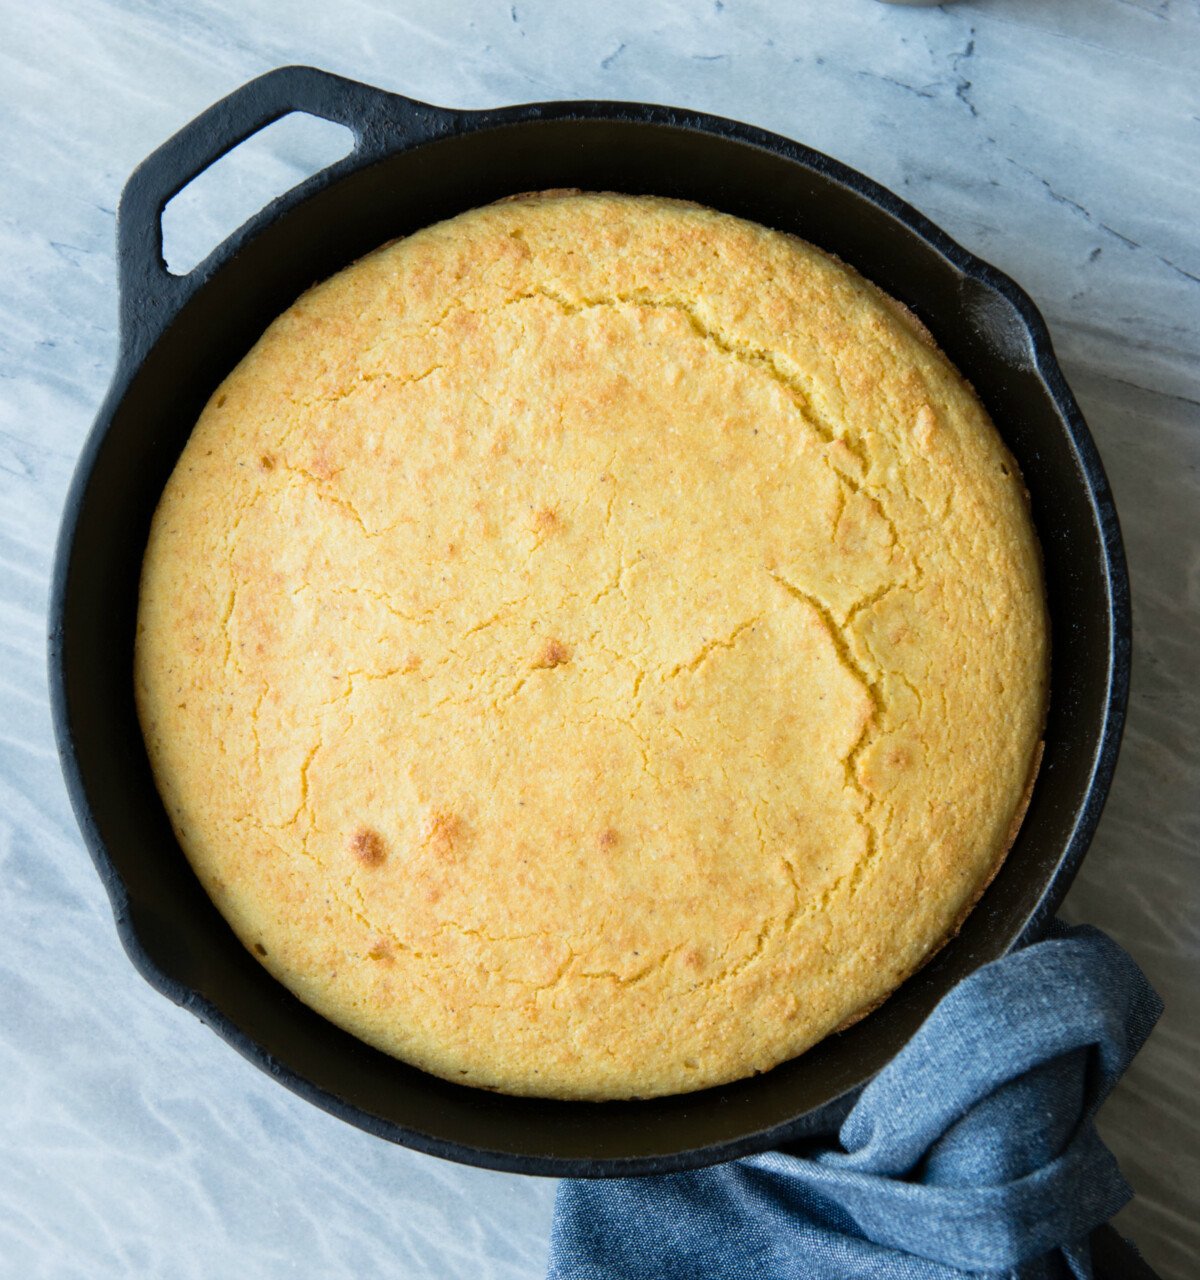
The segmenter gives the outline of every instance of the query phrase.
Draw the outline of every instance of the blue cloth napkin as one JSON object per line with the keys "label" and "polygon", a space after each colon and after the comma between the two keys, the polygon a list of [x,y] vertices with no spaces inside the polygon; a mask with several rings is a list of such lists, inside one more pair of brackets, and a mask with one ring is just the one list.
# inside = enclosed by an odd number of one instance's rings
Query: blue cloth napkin
{"label": "blue cloth napkin", "polygon": [[830,1127],[794,1154],[773,1152],[694,1172],[655,1177],[562,1182],[557,1196],[548,1280],[852,1280],[942,1280],[960,1276],[1037,1278],[1093,1276],[1086,1237],[1130,1199],[1131,1191],[1093,1125],[1094,1114],[1147,1037],[1162,1009],[1159,998],[1129,955],[1094,927],[1058,928],[1054,937],[1025,947],[976,971],[947,995],[896,1058],[858,1094],[817,1117]]}

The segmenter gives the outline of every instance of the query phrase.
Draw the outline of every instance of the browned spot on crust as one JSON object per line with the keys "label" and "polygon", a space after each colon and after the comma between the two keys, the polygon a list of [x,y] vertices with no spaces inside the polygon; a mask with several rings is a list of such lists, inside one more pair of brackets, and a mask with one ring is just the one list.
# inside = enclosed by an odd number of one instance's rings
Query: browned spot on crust
{"label": "browned spot on crust", "polygon": [[684,955],[684,963],[689,969],[698,970],[703,966],[705,959],[704,953],[700,949],[692,948]]}
{"label": "browned spot on crust", "polygon": [[435,852],[443,856],[449,856],[461,841],[464,831],[464,825],[461,818],[452,811],[445,809],[433,809],[426,817],[422,825],[421,836],[422,842]]}
{"label": "browned spot on crust", "polygon": [[927,449],[937,429],[937,421],[933,408],[927,404],[922,404],[917,411],[915,425],[914,438],[919,446],[923,449]]}
{"label": "browned spot on crust", "polygon": [[516,202],[531,202],[569,196],[576,196],[582,194],[582,188],[566,187],[553,188],[517,193],[501,197],[492,203],[500,205]]}
{"label": "browned spot on crust", "polygon": [[1032,796],[1035,783],[1040,770],[1044,752],[1044,739],[1036,744],[1031,762],[1030,771],[1022,798],[1013,817],[1007,834],[1004,852],[992,873],[971,904],[972,908],[997,872],[1000,864],[1015,841],[1025,818]]}
{"label": "browned spot on crust", "polygon": [[843,476],[861,477],[864,469],[863,460],[841,439],[836,439],[826,447],[826,456],[833,469]]}
{"label": "browned spot on crust", "polygon": [[268,954],[266,947],[260,942],[256,942],[254,945],[254,950],[259,957],[266,957]]}
{"label": "browned spot on crust", "polygon": [[260,468],[266,471],[272,470],[275,465],[275,460],[273,456],[269,454],[262,454],[259,460]]}
{"label": "browned spot on crust", "polygon": [[390,965],[395,961],[391,945],[384,939],[379,939],[367,954],[369,960]]}
{"label": "browned spot on crust", "polygon": [[556,530],[562,522],[556,510],[548,506],[537,511],[532,518],[531,527],[535,533],[544,536]]}
{"label": "browned spot on crust", "polygon": [[329,481],[337,475],[341,469],[335,466],[323,451],[319,451],[312,458],[309,469],[316,478],[322,481]]}
{"label": "browned spot on crust", "polygon": [[383,864],[387,856],[386,844],[378,832],[366,827],[361,827],[352,836],[349,843],[350,851],[361,866],[373,869]]}
{"label": "browned spot on crust", "polygon": [[403,669],[404,673],[412,673],[420,668],[422,660],[419,654],[413,653],[409,653],[404,660]]}
{"label": "browned spot on crust", "polygon": [[931,349],[937,351],[937,343],[926,325],[905,305],[872,283],[868,281],[873,293],[922,343]]}
{"label": "browned spot on crust", "polygon": [[550,669],[568,663],[571,657],[571,650],[562,640],[552,638],[547,640],[539,651],[532,665],[534,669]]}
{"label": "browned spot on crust", "polygon": [[609,851],[616,847],[619,841],[619,835],[615,829],[608,827],[599,833],[597,840],[599,848],[604,851]]}

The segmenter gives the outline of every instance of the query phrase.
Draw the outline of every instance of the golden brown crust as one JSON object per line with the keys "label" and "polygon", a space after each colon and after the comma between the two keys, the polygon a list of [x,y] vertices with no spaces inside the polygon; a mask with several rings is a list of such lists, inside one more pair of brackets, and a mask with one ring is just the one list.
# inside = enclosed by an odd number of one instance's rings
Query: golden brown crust
{"label": "golden brown crust", "polygon": [[1027,798],[1045,701],[1048,641],[1038,551],[1016,468],[970,389],[910,319],[860,277],[801,241],[680,201],[565,192],[497,203],[383,248],[299,299],[268,331],[207,406],[161,500],[143,569],[135,677],[140,716],[158,782],[185,853],[235,930],[280,980],[326,1016],[387,1051],[451,1079],[519,1093],[596,1099],[687,1091],[770,1068],[875,1005],[952,934],[1001,863]]}

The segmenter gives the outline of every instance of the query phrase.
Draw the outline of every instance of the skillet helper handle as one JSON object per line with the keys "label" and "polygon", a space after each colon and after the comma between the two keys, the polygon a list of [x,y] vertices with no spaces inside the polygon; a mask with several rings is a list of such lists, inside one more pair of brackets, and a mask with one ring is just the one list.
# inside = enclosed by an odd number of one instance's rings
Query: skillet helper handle
{"label": "skillet helper handle", "polygon": [[[268,221],[284,213],[330,181],[402,145],[414,145],[451,132],[458,113],[418,102],[308,66],[285,66],[254,79],[208,108],[152,153],[133,172],[122,193],[116,219],[122,353],[144,355],[194,293]],[[219,244],[201,263],[182,276],[169,272],[163,257],[162,213],[170,200],[222,156],[275,121],[297,110],[347,127],[355,138],[350,154],[288,191]]]}

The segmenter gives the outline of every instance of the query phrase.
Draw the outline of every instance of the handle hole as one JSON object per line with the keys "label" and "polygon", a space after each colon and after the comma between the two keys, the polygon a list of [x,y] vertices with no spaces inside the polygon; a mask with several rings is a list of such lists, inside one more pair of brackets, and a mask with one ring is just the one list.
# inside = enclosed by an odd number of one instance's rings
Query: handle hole
{"label": "handle hole", "polygon": [[354,146],[354,134],[349,128],[302,112],[292,112],[262,129],[216,161],[172,198],[162,214],[163,252],[168,271],[175,276],[186,275],[220,243],[275,198],[348,154]]}

